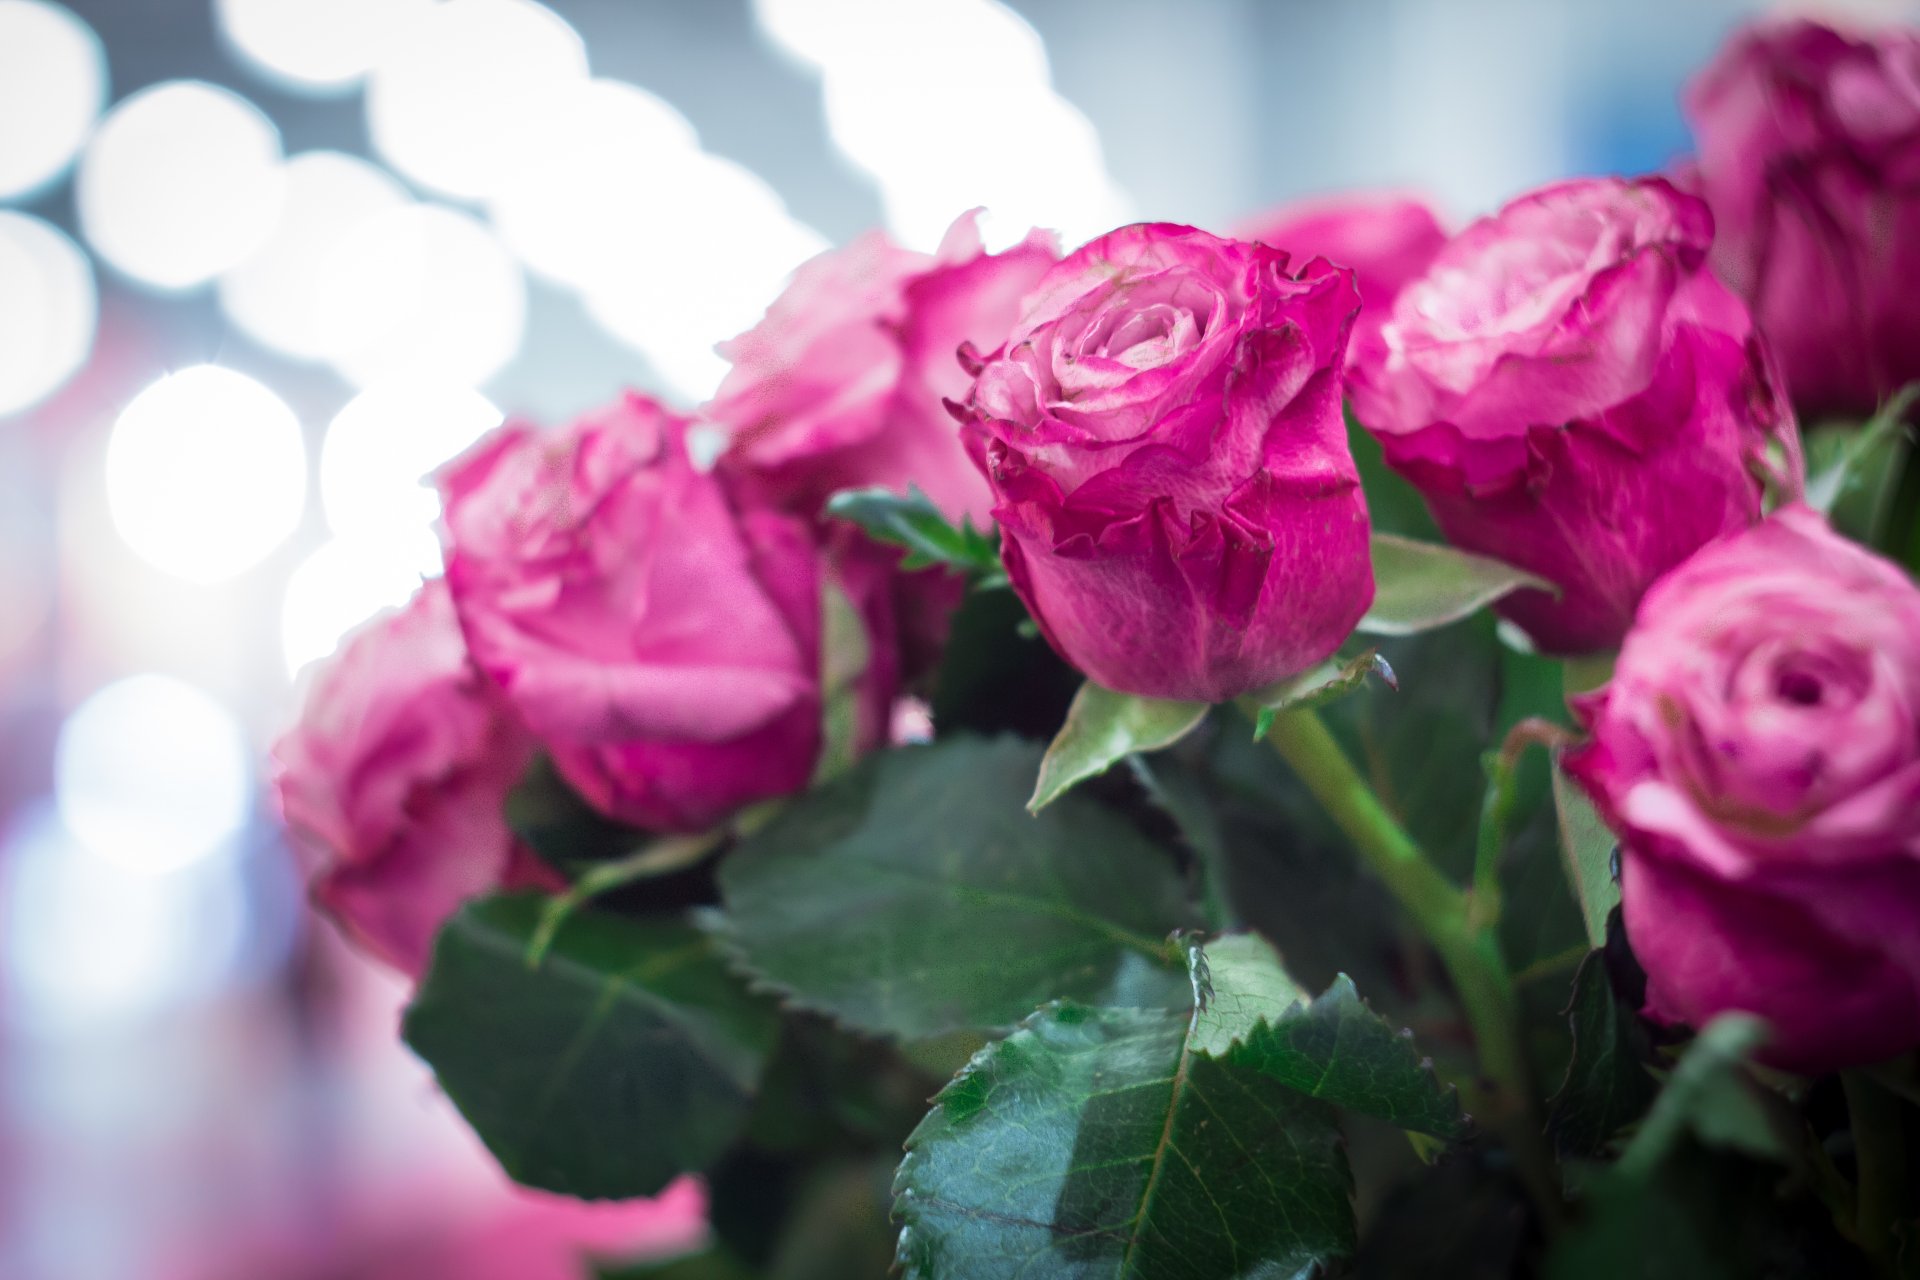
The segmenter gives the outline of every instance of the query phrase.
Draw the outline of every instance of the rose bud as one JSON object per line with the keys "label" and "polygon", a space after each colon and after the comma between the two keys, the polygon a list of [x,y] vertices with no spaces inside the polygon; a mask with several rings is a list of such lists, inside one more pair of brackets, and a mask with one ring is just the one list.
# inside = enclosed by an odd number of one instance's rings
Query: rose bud
{"label": "rose bud", "polygon": [[470,664],[447,589],[438,581],[427,583],[403,610],[378,618],[350,640],[314,683],[298,723],[275,746],[273,788],[293,838],[320,862],[312,890],[316,905],[362,948],[412,976],[423,972],[437,928],[466,900],[498,889],[559,886],[560,880],[515,839],[503,816],[504,799],[531,759],[533,741],[512,720],[483,676]]}
{"label": "rose bud", "polygon": [[1868,413],[1893,390],[1920,375],[1920,300],[1911,283],[1920,276],[1920,33],[1900,27],[1856,38],[1810,22],[1799,21],[1750,29],[1733,39],[1687,89],[1684,105],[1698,144],[1697,160],[1687,176],[1713,207],[1718,228],[1713,266],[1750,304],[1780,361],[1788,387],[1803,413]]}
{"label": "rose bud", "polygon": [[1358,300],[1351,272],[1317,260],[1294,275],[1285,252],[1176,225],[1144,224],[1119,229],[1088,244],[1049,271],[1028,299],[1005,348],[982,367],[967,404],[969,437],[993,488],[1007,574],[1046,637],[1062,656],[1103,686],[1146,696],[1218,703],[1299,672],[1333,652],[1373,598],[1366,505],[1346,442],[1340,402],[1344,351]]}
{"label": "rose bud", "polygon": [[1381,441],[1387,462],[1418,487],[1444,535],[1461,547],[1508,561],[1559,585],[1561,592],[1519,591],[1498,605],[1546,653],[1575,654],[1616,648],[1647,585],[1709,540],[1757,521],[1769,472],[1797,493],[1802,465],[1795,423],[1745,309],[1704,267],[1713,225],[1705,205],[1661,180],[1584,179],[1553,185],[1519,198],[1448,242],[1425,275],[1401,291],[1384,331],[1385,361],[1351,371],[1356,415]]}
{"label": "rose bud", "polygon": [[747,803],[799,790],[810,777],[821,744],[821,567],[807,526],[796,518],[741,502],[722,477],[696,469],[685,450],[686,423],[647,398],[629,395],[621,404],[553,433],[514,423],[495,431],[442,472],[449,582],[473,658],[544,745],[561,775],[592,805],[612,817],[656,830],[702,830]]}
{"label": "rose bud", "polygon": [[1806,1074],[1881,1060],[1920,1046],[1920,592],[1897,567],[1836,535],[1813,510],[1795,504],[1754,528],[1703,550],[1648,591],[1609,685],[1579,703],[1593,739],[1565,762],[1622,840],[1621,884],[1627,937],[1647,975],[1647,1012],[1658,1020],[1699,1026],[1724,1010],[1746,1010],[1772,1024],[1765,1061]]}
{"label": "rose bud", "polygon": [[915,485],[955,522],[967,516],[984,525],[991,502],[987,489],[966,455],[943,401],[963,398],[971,379],[956,353],[963,344],[990,351],[1005,341],[1022,297],[1059,256],[1050,237],[1039,232],[999,255],[984,254],[973,213],[957,220],[934,256],[899,249],[877,230],[803,264],[759,325],[720,346],[733,368],[702,413],[730,433],[731,445],[721,467],[751,473],[782,507],[812,516],[837,491],[878,485],[901,493]]}
{"label": "rose bud", "polygon": [[1448,237],[1428,204],[1410,196],[1377,193],[1304,200],[1276,208],[1242,225],[1239,236],[1285,249],[1298,258],[1321,257],[1354,270],[1362,304],[1349,347],[1348,366],[1379,361],[1385,352],[1380,333],[1401,287],[1423,274]]}

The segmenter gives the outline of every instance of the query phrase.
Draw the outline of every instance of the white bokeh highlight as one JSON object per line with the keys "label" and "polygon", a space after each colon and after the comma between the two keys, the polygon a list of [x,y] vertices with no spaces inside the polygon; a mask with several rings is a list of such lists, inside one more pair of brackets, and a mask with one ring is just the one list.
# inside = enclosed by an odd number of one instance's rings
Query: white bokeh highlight
{"label": "white bokeh highlight", "polygon": [[432,530],[420,527],[398,535],[378,538],[360,535],[332,539],[319,546],[289,577],[282,603],[281,618],[282,651],[288,673],[297,676],[313,662],[332,656],[343,639],[381,611],[405,605],[426,577],[438,576],[440,551]]}
{"label": "white bokeh highlight", "polygon": [[777,193],[759,176],[731,161],[699,151],[661,173],[674,197],[657,199],[633,211],[633,237],[625,251],[605,259],[595,285],[584,293],[590,313],[613,335],[645,355],[674,393],[693,403],[711,395],[728,368],[713,346],[756,323],[795,267],[829,246],[820,233],[791,218]]}
{"label": "white bokeh highlight", "polygon": [[436,0],[215,0],[216,15],[227,41],[254,66],[285,85],[312,93],[344,92],[356,85],[397,42],[404,40],[408,28],[434,10]]}
{"label": "white bokeh highlight", "polygon": [[351,338],[322,335],[319,314],[320,283],[335,254],[374,217],[411,203],[403,186],[385,171],[351,155],[319,150],[295,156],[286,163],[286,193],[280,217],[269,237],[254,253],[220,278],[218,289],[221,306],[230,320],[257,342],[284,354],[307,360],[323,360]]}
{"label": "white bokeh highlight", "polygon": [[144,874],[166,873],[215,854],[245,827],[251,807],[251,755],[240,726],[230,712],[201,690],[170,676],[144,674],[124,678],[97,691],[72,712],[59,730],[54,757],[55,801],[66,828],[96,855],[127,871]]}
{"label": "white bokeh highlight", "polygon": [[508,363],[520,349],[526,326],[526,283],[520,265],[484,224],[444,205],[409,205],[367,218],[344,237],[322,265],[314,310],[317,340],[337,369],[358,387],[401,378],[429,379],[470,386],[482,384]]}
{"label": "white bokeh highlight", "polygon": [[97,323],[97,291],[91,267],[84,253],[56,228],[34,217],[0,210],[0,418],[28,409],[61,387],[84,365],[91,351]]}
{"label": "white bokeh highlight", "polygon": [[160,289],[184,289],[203,284],[248,257],[271,234],[279,217],[286,184],[277,129],[256,107],[232,92],[198,81],[172,81],[147,89],[122,101],[106,116],[88,144],[79,167],[77,194],[80,224],[88,243],[112,266],[136,280]]}
{"label": "white bokeh highlight", "polygon": [[636,224],[645,225],[657,206],[680,198],[671,186],[673,175],[699,154],[696,130],[677,109],[644,89],[614,80],[591,80],[564,84],[539,97],[499,144],[499,178],[488,206],[491,219],[501,236],[529,268],[561,284],[582,288],[592,285],[616,259],[645,249],[636,244]]}
{"label": "white bokeh highlight", "polygon": [[304,444],[296,415],[277,395],[249,377],[218,366],[201,365],[167,375],[140,393],[120,414],[108,439],[105,476],[109,515],[116,530],[134,552],[159,569],[189,581],[214,582],[233,577],[263,560],[299,526],[307,480]]}
{"label": "white bokeh highlight", "polygon": [[1131,202],[1107,172],[1097,132],[1084,115],[1053,89],[1044,42],[1022,18],[997,0],[929,0],[907,5],[876,0],[753,0],[756,19],[775,44],[820,75],[829,133],[837,148],[871,177],[881,192],[889,232],[910,248],[933,249],[956,215],[982,205],[989,211],[982,229],[990,249],[1012,244],[1034,226],[1055,229],[1070,246],[1128,220]]}
{"label": "white bokeh highlight", "polygon": [[134,874],[77,839],[50,804],[20,814],[0,850],[0,991],[0,1013],[12,1033],[61,1042],[115,1037],[227,990],[250,942],[252,924],[241,861],[233,855],[202,859],[164,876]]}
{"label": "white bokeh highlight", "polygon": [[60,176],[77,155],[105,102],[106,66],[100,42],[90,27],[63,6],[36,0],[0,0],[0,201],[31,194]]}
{"label": "white bokeh highlight", "polygon": [[374,539],[431,533],[441,508],[429,475],[503,421],[501,410],[481,394],[460,385],[411,379],[367,388],[343,407],[329,425],[322,442],[318,476],[323,511],[330,529],[337,535]]}
{"label": "white bokeh highlight", "polygon": [[562,85],[588,79],[587,49],[576,32],[553,11],[531,0],[448,0],[409,27],[380,58],[367,84],[367,111],[374,144],[381,156],[416,183],[442,194],[463,199],[482,199],[493,193],[499,178],[499,143],[536,102]]}

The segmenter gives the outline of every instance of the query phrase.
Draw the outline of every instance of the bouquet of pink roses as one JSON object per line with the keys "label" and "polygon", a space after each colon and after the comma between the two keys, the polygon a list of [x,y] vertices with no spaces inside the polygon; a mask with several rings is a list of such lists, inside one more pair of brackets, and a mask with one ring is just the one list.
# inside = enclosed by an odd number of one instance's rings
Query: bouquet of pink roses
{"label": "bouquet of pink roses", "polygon": [[721,347],[733,370],[714,399],[689,416],[637,395],[557,431],[510,423],[442,471],[446,576],[346,644],[276,753],[286,823],[315,854],[314,901],[367,950],[419,979],[403,1034],[507,1171],[526,1185],[589,1199],[649,1197],[688,1173],[707,1183],[711,1242],[697,1255],[607,1271],[627,1277],[1067,1277],[1920,1275],[1920,469],[1903,427],[1920,347],[1920,36],[1789,24],[1739,36],[1688,93],[1700,153],[1669,177],[1575,179],[1533,191],[1450,235],[1417,200],[1358,197],[1282,211],[1230,238],[1168,223],[1125,226],[1063,254],[1046,234],[989,254],[965,216],[930,257],[871,235],[804,265],[758,326]]}

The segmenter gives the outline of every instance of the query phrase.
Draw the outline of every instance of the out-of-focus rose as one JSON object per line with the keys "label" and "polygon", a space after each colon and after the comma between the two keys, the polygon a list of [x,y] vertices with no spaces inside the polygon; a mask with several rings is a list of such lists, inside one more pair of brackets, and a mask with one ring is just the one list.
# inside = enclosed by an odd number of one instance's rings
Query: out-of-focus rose
{"label": "out-of-focus rose", "polygon": [[503,800],[531,758],[532,743],[469,660],[445,584],[429,582],[403,610],[377,619],[353,638],[315,683],[298,724],[274,746],[274,790],[292,835],[320,861],[312,886],[315,903],[363,948],[412,976],[424,971],[436,929],[466,900],[500,888],[558,887],[558,877],[515,840],[504,819]]}
{"label": "out-of-focus rose", "polygon": [[1688,88],[1684,101],[1699,151],[1686,177],[1709,200],[1718,223],[1713,265],[1750,305],[1776,352],[1795,402],[1807,413],[1866,413],[1891,391],[1920,374],[1920,242],[1920,33],[1903,26],[1856,38],[1804,20],[1752,28],[1735,37]]}
{"label": "out-of-focus rose", "polygon": [[1566,761],[1623,841],[1622,888],[1627,935],[1648,977],[1648,1012],[1658,1019],[1696,1025],[1728,1009],[1760,1014],[1773,1026],[1767,1061],[1807,1073],[1884,1059],[1920,1045],[1920,591],[1893,565],[1835,535],[1812,510],[1793,505],[1749,531],[1706,548],[1649,590],[1609,685],[1580,706],[1594,739]]}
{"label": "out-of-focus rose", "polygon": [[878,230],[804,264],[759,325],[720,347],[734,367],[703,414],[730,432],[731,446],[721,466],[752,473],[786,509],[813,515],[834,491],[879,485],[899,492],[917,485],[954,521],[967,515],[984,524],[991,498],[968,459],[943,401],[964,397],[970,380],[956,353],[963,344],[990,351],[1004,342],[1022,298],[1058,256],[1051,238],[1039,232],[997,256],[983,252],[973,213],[958,219],[934,256],[899,249]]}
{"label": "out-of-focus rose", "polygon": [[1346,442],[1340,403],[1344,351],[1358,300],[1351,272],[1317,260],[1295,275],[1282,251],[1174,225],[1142,223],[1094,240],[1051,270],[1029,296],[1006,347],[981,370],[968,402],[970,439],[993,488],[1011,582],[1056,650],[1103,686],[1140,695],[1220,702],[1299,672],[1334,651],[1372,601],[1367,511]]}
{"label": "out-of-focus rose", "polygon": [[590,804],[613,817],[658,830],[701,830],[746,803],[800,789],[809,779],[820,745],[821,567],[808,527],[794,517],[739,501],[723,477],[696,469],[685,450],[686,423],[650,400],[631,395],[615,407],[554,432],[511,423],[481,441],[440,475],[448,540],[448,580],[472,656],[548,750],[558,770]]}
{"label": "out-of-focus rose", "polygon": [[1617,647],[1648,584],[1709,540],[1750,525],[1761,516],[1765,472],[1772,470],[1795,492],[1802,472],[1797,431],[1769,359],[1742,304],[1704,268],[1713,224],[1705,205],[1661,180],[1587,179],[1553,185],[1520,198],[1450,240],[1423,277],[1402,289],[1384,333],[1386,360],[1352,371],[1357,416],[1382,442],[1388,463],[1418,486],[1445,536],[1462,547],[1509,561],[1559,585],[1563,592],[1519,591],[1498,606],[1544,650],[1565,655]]}
{"label": "out-of-focus rose", "polygon": [[1349,344],[1348,365],[1378,362],[1386,354],[1380,332],[1403,285],[1423,274],[1448,237],[1430,207],[1425,201],[1406,195],[1377,193],[1339,196],[1300,201],[1272,209],[1240,227],[1238,235],[1286,250],[1296,258],[1321,257],[1355,271],[1362,307]]}

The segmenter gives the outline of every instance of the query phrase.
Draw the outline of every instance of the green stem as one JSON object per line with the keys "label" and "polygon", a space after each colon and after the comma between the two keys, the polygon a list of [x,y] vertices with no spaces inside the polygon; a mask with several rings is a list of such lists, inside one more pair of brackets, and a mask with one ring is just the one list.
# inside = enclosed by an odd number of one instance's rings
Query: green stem
{"label": "green stem", "polygon": [[1530,1072],[1521,1046],[1517,1005],[1509,975],[1492,934],[1471,927],[1469,898],[1432,864],[1355,769],[1322,720],[1311,709],[1295,709],[1275,718],[1268,739],[1351,841],[1361,857],[1421,929],[1447,969],[1473,1034],[1482,1070],[1503,1097],[1503,1128],[1522,1172],[1549,1224],[1560,1218],[1560,1200],[1535,1114]]}
{"label": "green stem", "polygon": [[1894,1096],[1864,1072],[1850,1071],[1841,1073],[1856,1156],[1857,1206],[1855,1224],[1857,1242],[1891,1275],[1895,1253],[1894,1225],[1911,1211],[1907,1194],[1905,1138],[1900,1105]]}
{"label": "green stem", "polygon": [[527,966],[538,969],[563,924],[575,910],[602,894],[634,882],[684,869],[699,861],[721,844],[729,831],[724,827],[691,835],[668,836],[652,841],[632,854],[599,864],[584,873],[567,889],[547,901],[528,945]]}

